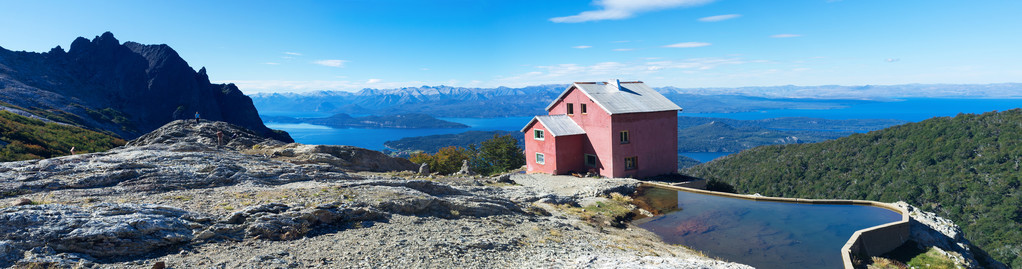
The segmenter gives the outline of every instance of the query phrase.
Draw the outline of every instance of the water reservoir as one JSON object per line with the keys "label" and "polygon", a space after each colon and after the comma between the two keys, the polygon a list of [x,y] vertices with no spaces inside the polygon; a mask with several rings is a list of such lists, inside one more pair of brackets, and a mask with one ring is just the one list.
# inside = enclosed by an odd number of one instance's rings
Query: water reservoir
{"label": "water reservoir", "polygon": [[883,208],[854,205],[825,205],[758,201],[710,195],[651,187],[643,187],[636,193],[635,202],[644,208],[660,215],[637,220],[633,223],[658,235],[667,243],[683,245],[702,252],[708,256],[761,268],[843,268],[841,249],[855,231],[882,224],[902,220],[900,213]]}

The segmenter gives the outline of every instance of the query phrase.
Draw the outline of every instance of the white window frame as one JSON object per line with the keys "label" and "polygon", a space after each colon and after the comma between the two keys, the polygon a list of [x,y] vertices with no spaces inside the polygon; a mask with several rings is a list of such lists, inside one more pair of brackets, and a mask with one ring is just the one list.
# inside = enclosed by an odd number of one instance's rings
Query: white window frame
{"label": "white window frame", "polygon": [[537,152],[536,155],[536,161],[534,161],[538,164],[545,164],[545,154]]}
{"label": "white window frame", "polygon": [[541,141],[545,140],[545,131],[541,129],[534,129],[534,136],[533,136],[535,140]]}

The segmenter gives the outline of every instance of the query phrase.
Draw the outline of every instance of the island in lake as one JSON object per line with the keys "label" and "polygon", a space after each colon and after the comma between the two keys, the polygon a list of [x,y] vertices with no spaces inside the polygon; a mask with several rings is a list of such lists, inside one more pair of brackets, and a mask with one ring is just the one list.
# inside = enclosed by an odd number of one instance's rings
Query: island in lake
{"label": "island in lake", "polygon": [[336,128],[395,128],[410,129],[433,128],[468,128],[469,126],[464,124],[442,120],[425,114],[403,114],[378,116],[374,115],[359,117],[354,117],[345,113],[340,113],[329,117],[321,118],[297,118],[282,116],[272,116],[260,115],[265,122],[288,123],[305,123],[326,126]]}

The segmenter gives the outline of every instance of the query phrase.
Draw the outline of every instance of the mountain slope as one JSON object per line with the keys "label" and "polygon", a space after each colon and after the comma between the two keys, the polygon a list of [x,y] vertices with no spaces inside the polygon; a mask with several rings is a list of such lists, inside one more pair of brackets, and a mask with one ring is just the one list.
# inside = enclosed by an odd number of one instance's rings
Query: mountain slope
{"label": "mountain slope", "polygon": [[77,153],[85,153],[103,151],[125,144],[125,141],[108,134],[101,133],[73,126],[54,123],[26,117],[7,111],[0,110],[0,162],[56,157],[70,154],[70,150],[73,146]]}
{"label": "mountain slope", "polygon": [[1015,268],[1022,268],[1022,259],[1018,256],[1022,248],[1022,163],[1022,109],[980,114],[961,114],[953,118],[942,117],[814,144],[783,145],[759,147],[684,170],[687,175],[723,181],[733,185],[740,192],[787,197],[879,200],[885,202],[905,201],[949,218],[961,225],[972,242],[988,251],[995,258]]}
{"label": "mountain slope", "polygon": [[224,121],[240,125],[270,137],[289,142],[293,141],[286,133],[269,129],[261,121],[251,100],[232,84],[211,84],[204,68],[196,72],[168,45],[145,45],[133,42],[120,43],[111,33],[107,32],[90,40],[79,36],[66,52],[59,46],[46,53],[16,52],[0,48],[0,101],[20,107],[46,118],[98,130],[107,130],[127,139],[134,138],[153,130],[172,120],[189,118],[198,111],[204,119]]}

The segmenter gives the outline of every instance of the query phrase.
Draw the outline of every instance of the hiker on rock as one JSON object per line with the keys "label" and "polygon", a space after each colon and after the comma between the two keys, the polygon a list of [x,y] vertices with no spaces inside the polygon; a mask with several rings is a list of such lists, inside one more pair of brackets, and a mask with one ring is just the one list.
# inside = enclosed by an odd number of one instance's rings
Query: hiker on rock
{"label": "hiker on rock", "polygon": [[222,131],[218,130],[216,134],[218,139],[218,146],[222,145],[222,142],[224,134]]}
{"label": "hiker on rock", "polygon": [[200,119],[200,113],[197,111],[196,111],[194,116],[196,124],[197,123],[199,123]]}

